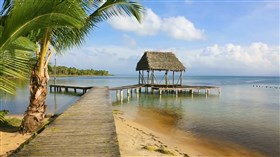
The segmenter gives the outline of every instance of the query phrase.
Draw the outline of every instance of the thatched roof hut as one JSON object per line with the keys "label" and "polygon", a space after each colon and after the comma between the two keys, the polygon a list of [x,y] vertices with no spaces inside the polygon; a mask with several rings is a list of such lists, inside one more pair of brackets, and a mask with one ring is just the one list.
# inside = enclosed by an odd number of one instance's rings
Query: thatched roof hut
{"label": "thatched roof hut", "polygon": [[185,71],[185,67],[184,66],[175,55],[174,53],[170,52],[152,52],[146,51],[138,63],[136,69],[136,71],[143,70],[157,70],[162,71],[160,70],[178,71]]}
{"label": "thatched roof hut", "polygon": [[[186,68],[184,66],[175,55],[174,53],[170,52],[154,52],[146,51],[140,60],[137,64],[136,69],[136,71],[139,71],[139,84],[145,85],[146,87],[150,87],[163,86],[161,85],[168,86],[173,86],[171,87],[177,86],[181,86],[182,84],[183,72]],[[155,74],[155,71],[165,71],[164,80],[165,78],[164,84],[159,83],[162,81],[157,81]],[[175,72],[179,72],[181,74],[180,75],[176,84],[175,80]],[[172,72],[172,79],[170,82],[168,75],[169,72]],[[145,77],[144,71],[147,71],[147,75]]]}

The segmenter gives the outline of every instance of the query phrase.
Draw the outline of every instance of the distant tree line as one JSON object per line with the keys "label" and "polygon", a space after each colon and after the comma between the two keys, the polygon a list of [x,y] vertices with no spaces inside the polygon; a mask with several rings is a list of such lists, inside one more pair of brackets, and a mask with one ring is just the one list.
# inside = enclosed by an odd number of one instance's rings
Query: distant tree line
{"label": "distant tree line", "polygon": [[78,69],[74,67],[58,66],[54,67],[56,66],[49,66],[48,69],[49,69],[49,73],[50,75],[54,75],[56,74],[57,76],[62,75],[82,75],[99,76],[108,76],[110,75],[108,71],[104,70],[85,69]]}

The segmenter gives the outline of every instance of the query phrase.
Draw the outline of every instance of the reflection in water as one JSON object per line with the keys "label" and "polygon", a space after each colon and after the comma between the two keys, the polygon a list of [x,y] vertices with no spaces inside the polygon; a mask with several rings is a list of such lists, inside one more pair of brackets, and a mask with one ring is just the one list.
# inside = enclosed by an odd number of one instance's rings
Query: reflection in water
{"label": "reflection in water", "polygon": [[[23,115],[29,103],[29,81],[25,80],[26,81],[18,80],[18,83],[17,81],[18,86],[16,90],[16,95],[5,94],[1,94],[0,96],[1,100],[1,109],[9,110],[10,114]],[[80,96],[81,95],[73,93],[69,92],[71,93],[48,93],[47,100],[46,99],[47,109],[47,114],[58,114],[62,112],[71,104],[78,100]]]}
{"label": "reflection in water", "polygon": [[[266,96],[271,97],[271,94],[277,95],[277,93],[270,92],[270,94],[264,95],[262,91],[253,91],[247,88],[236,88],[230,87],[228,90],[225,86],[223,96],[199,94],[186,94],[177,96],[173,95],[165,95],[161,96],[157,94],[140,94],[138,98],[136,95],[128,100],[124,98],[123,102],[114,102],[114,108],[123,111],[125,116],[130,119],[145,125],[151,128],[157,127],[160,132],[167,133],[173,133],[177,129],[194,134],[196,137],[207,138],[222,141],[230,141],[254,150],[263,152],[269,156],[274,156],[280,153],[278,148],[279,144],[279,134],[279,118],[270,115],[276,115],[279,110],[277,103],[273,100],[267,100]],[[250,94],[261,96],[254,98],[255,99],[250,98]],[[247,98],[240,94],[248,94]]]}

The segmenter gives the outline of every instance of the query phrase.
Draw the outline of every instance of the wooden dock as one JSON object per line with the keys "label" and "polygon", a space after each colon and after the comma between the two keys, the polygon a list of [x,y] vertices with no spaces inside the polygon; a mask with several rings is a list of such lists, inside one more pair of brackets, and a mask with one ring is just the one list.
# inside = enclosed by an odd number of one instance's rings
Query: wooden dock
{"label": "wooden dock", "polygon": [[123,95],[124,90],[126,90],[126,94],[129,99],[130,95],[131,97],[133,93],[133,89],[137,95],[141,92],[141,87],[142,89],[143,85],[136,84],[134,85],[130,85],[115,87],[109,89],[115,91],[116,91],[116,98],[118,102],[119,100],[122,101],[124,97],[124,93]]}
{"label": "wooden dock", "polygon": [[113,116],[112,109],[112,101],[111,103],[108,87],[94,87],[85,94],[75,103],[56,119],[44,130],[22,149],[11,156],[18,157],[23,157],[27,156],[38,157],[53,157],[57,156],[62,157],[75,156],[92,157],[96,156],[97,157],[101,156],[116,157],[120,156],[119,148],[117,138]]}
{"label": "wooden dock", "polygon": [[216,90],[215,94],[220,95],[221,93],[221,89],[220,87],[212,86],[199,86],[181,85],[177,86],[169,85],[168,86],[164,85],[152,85],[154,86],[149,85],[135,84],[136,85],[132,85],[122,86],[118,87],[110,88],[110,90],[116,91],[116,97],[117,101],[122,101],[124,97],[124,91],[126,91],[127,98],[128,97],[130,97],[132,95],[133,91],[133,89],[138,96],[139,92],[140,94],[143,87],[144,88],[144,92],[147,93],[151,93],[153,94],[157,92],[159,95],[166,94],[173,94],[177,95],[183,93],[187,93],[194,94],[195,92],[199,94],[203,92],[207,95],[211,93],[209,92],[212,90]]}
{"label": "wooden dock", "polygon": [[67,91],[68,93],[69,89],[73,89],[73,93],[74,91],[76,94],[77,90],[77,89],[82,90],[82,92],[84,95],[87,91],[88,90],[92,88],[92,86],[83,86],[69,85],[57,84],[53,84],[48,86],[50,87],[50,92],[62,92],[62,90],[63,88],[66,93]]}

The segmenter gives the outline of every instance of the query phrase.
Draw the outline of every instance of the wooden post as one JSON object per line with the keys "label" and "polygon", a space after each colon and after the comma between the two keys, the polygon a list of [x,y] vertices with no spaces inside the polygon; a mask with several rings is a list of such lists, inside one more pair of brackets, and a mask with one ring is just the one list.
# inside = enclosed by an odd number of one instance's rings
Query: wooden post
{"label": "wooden post", "polygon": [[141,70],[139,70],[139,71],[138,84],[141,84]]}
{"label": "wooden post", "polygon": [[130,94],[130,89],[127,89],[127,95],[129,98]]}
{"label": "wooden post", "polygon": [[167,88],[168,85],[168,70],[166,70],[165,75],[165,84]]}
{"label": "wooden post", "polygon": [[151,71],[147,70],[147,84],[151,83],[150,82],[149,79],[150,81],[150,72]]}
{"label": "wooden post", "polygon": [[144,84],[144,70],[142,70],[142,84]]}
{"label": "wooden post", "polygon": [[151,75],[152,78],[151,83],[152,87],[154,84],[154,77],[155,79],[154,74],[154,70],[152,70],[152,75],[151,73],[152,77]]}
{"label": "wooden post", "polygon": [[180,87],[182,84],[183,74],[182,76],[183,72],[182,70],[180,73]]}
{"label": "wooden post", "polygon": [[120,98],[122,102],[123,99],[123,90],[120,90]]}
{"label": "wooden post", "polygon": [[140,89],[140,88],[136,88],[135,91],[136,89],[136,93],[138,96]]}
{"label": "wooden post", "polygon": [[175,86],[174,81],[175,77],[174,74],[175,72],[173,70],[173,77],[172,81],[173,87]]}
{"label": "wooden post", "polygon": [[119,90],[116,90],[116,98],[118,102],[120,98]]}

